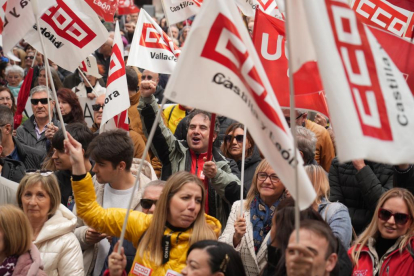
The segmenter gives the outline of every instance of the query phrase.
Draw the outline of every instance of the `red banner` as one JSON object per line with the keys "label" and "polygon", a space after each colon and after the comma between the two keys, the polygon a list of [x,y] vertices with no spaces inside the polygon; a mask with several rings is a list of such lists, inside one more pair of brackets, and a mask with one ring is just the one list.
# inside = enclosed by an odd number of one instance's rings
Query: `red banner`
{"label": "red banner", "polygon": [[[288,62],[285,44],[285,22],[281,20],[268,15],[261,11],[257,10],[255,21],[255,25],[253,37],[253,42],[271,84],[281,107],[289,107],[290,103]],[[325,97],[316,62],[306,62],[299,71],[294,74],[295,92],[295,104],[296,108],[308,109],[317,111],[329,116],[328,108],[325,99]]]}
{"label": "red banner", "polygon": [[103,17],[106,22],[113,22],[114,20],[114,15],[118,7],[118,1],[116,0],[85,0],[86,3],[101,17]]}
{"label": "red banner", "polygon": [[118,14],[120,15],[124,15],[129,14],[139,13],[139,8],[135,6],[133,0],[119,0],[118,10]]}

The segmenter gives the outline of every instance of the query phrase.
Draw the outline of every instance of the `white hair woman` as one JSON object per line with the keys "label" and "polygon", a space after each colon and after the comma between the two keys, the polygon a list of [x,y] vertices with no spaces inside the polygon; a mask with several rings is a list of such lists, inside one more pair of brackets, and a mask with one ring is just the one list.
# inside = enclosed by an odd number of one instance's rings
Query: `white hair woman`
{"label": "white hair woman", "polygon": [[5,72],[7,83],[8,81],[7,88],[9,88],[10,89],[14,96],[15,97],[17,98],[19,92],[22,84],[23,82],[24,75],[24,71],[20,66],[16,65],[13,65],[6,67]]}

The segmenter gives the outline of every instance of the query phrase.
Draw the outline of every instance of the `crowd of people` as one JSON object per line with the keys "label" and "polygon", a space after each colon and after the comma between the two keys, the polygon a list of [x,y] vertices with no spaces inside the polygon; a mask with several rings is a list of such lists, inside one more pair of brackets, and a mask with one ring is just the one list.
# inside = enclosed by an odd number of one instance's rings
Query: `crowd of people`
{"label": "crowd of people", "polygon": [[[162,119],[157,123],[148,157],[142,159],[150,130],[155,121],[169,76],[150,71],[144,68],[125,67],[130,103],[128,111],[129,131],[119,129],[100,133],[115,25],[105,22],[110,35],[105,43],[89,57],[90,62],[97,65],[99,72],[84,76],[80,71],[68,72],[43,56],[23,40],[12,50],[20,62],[2,56],[0,67],[0,275],[111,275],[279,275],[414,275],[414,164],[388,165],[362,159],[340,164],[336,156],[335,131],[324,114],[297,110],[293,119],[288,109],[283,110],[287,124],[296,119],[298,148],[317,196],[310,207],[300,212],[300,228],[295,231],[295,201],[275,171],[261,153],[268,150],[259,148],[243,124],[218,114],[214,122],[209,112],[170,102],[162,112]],[[18,95],[31,66],[34,70],[29,99],[32,115],[25,114],[19,126],[15,122]],[[192,19],[169,27],[165,18],[155,19],[179,48],[183,46],[191,27]],[[132,14],[120,19],[126,61],[139,14]],[[94,100],[92,124],[87,124],[79,98]],[[119,241],[126,213],[130,211],[123,244]],[[244,18],[250,34],[255,26],[252,18]],[[213,143],[210,161],[208,151],[211,132]],[[46,76],[45,62],[51,66],[51,75]],[[53,82],[58,98],[53,97],[50,89]],[[60,109],[64,121],[58,119],[56,108]],[[143,171],[137,176],[137,170],[142,163]],[[243,149],[244,133],[246,137],[245,153]],[[131,211],[127,209],[132,194]],[[138,177],[140,186],[133,189]],[[64,124],[68,139],[61,128]],[[244,164],[243,184],[241,173]]]}

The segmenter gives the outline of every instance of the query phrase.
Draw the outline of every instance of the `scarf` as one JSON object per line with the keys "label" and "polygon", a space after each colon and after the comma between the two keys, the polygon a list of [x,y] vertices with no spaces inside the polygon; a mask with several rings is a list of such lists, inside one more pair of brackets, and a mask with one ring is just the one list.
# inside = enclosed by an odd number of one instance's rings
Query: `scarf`
{"label": "scarf", "polygon": [[250,218],[253,228],[253,238],[255,253],[257,254],[258,250],[259,250],[264,239],[270,230],[272,225],[272,219],[275,211],[282,198],[278,199],[270,208],[263,202],[259,195],[256,195],[251,204],[250,209]]}
{"label": "scarf", "polygon": [[0,275],[9,276],[10,276],[13,274],[15,267],[17,263],[18,257],[17,255],[12,255],[8,257],[1,263],[0,268]]}

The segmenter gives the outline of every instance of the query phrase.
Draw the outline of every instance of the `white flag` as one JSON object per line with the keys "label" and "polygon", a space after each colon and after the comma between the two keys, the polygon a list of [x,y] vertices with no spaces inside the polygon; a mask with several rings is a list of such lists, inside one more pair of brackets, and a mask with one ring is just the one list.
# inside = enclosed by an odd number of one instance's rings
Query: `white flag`
{"label": "white flag", "polygon": [[[112,52],[105,99],[105,107],[102,116],[102,121],[100,127],[100,132],[116,128],[122,128],[129,131],[128,124],[127,110],[130,106],[130,103],[123,56],[124,49],[119,29],[119,23],[117,20],[116,25],[114,39],[114,43],[112,48]],[[109,120],[110,122],[106,124]]]}
{"label": "white flag", "polygon": [[256,0],[258,4],[259,9],[268,14],[275,17],[281,18],[283,17],[277,6],[276,0]]}
{"label": "white flag", "polygon": [[[327,97],[332,123],[335,129],[338,158],[343,162],[358,159],[367,159],[378,162],[391,164],[410,163],[414,161],[414,139],[414,99],[402,75],[386,52],[381,47],[367,26],[361,23],[357,18],[355,13],[349,6],[346,0],[329,1],[321,0],[308,1],[304,0],[287,1],[288,9],[288,18],[303,18],[304,13],[308,24],[304,24],[303,30],[288,30],[295,31],[295,36],[300,36],[310,32],[316,53],[320,72]],[[302,59],[294,55],[293,60]],[[296,14],[292,17],[290,10]]]}
{"label": "white flag", "polygon": [[293,140],[282,112],[253,45],[252,41],[233,1],[210,0],[205,2],[195,20],[176,69],[169,80],[165,94],[172,101],[224,115],[239,121],[247,126],[255,141],[288,190],[294,195],[296,190],[294,183],[294,165],[298,163],[298,170],[300,195],[298,201],[299,205],[302,209],[308,207],[313,201],[315,197],[315,192],[303,168],[302,161],[299,153],[296,161],[293,156]]}
{"label": "white flag", "polygon": [[[36,21],[33,10],[33,6],[32,6],[35,2],[28,1],[14,0],[8,0],[6,4],[6,8],[4,16],[3,35],[3,51],[6,53],[12,50],[15,45],[29,32],[33,29],[33,25],[35,25]],[[56,4],[56,0],[38,0],[37,3],[38,16],[42,15],[47,9]],[[4,1],[1,1],[2,7],[4,6]],[[41,47],[36,47],[34,48],[38,49]]]}
{"label": "white flag", "polygon": [[165,10],[164,11],[168,20],[170,25],[176,24],[176,23],[184,21],[190,17],[198,13],[200,6],[201,5],[190,0],[162,0],[164,3]]}
{"label": "white flag", "polygon": [[259,8],[258,5],[258,0],[235,0],[238,7],[242,12],[245,15],[251,17],[255,15],[255,9]]}
{"label": "white flag", "polygon": [[97,63],[95,56],[91,55],[89,55],[86,59],[82,61],[79,67],[86,75],[90,75],[95,77],[99,79],[100,78],[102,78],[102,75],[99,74],[99,71]]}
{"label": "white flag", "polygon": [[[109,35],[107,31],[92,8],[84,1],[79,0],[56,0],[57,4],[45,12],[41,18],[40,23],[40,28],[48,58],[63,68],[70,71],[74,71],[85,58],[105,43]],[[24,38],[26,41],[43,54],[37,29],[37,26],[32,24],[29,32]]]}
{"label": "white flag", "polygon": [[144,9],[141,9],[138,19],[128,59],[128,66],[134,66],[150,70],[150,71],[158,73],[171,74],[173,71],[177,62],[177,59],[181,51],[176,47],[171,39],[165,34],[161,28],[148,14]]}

